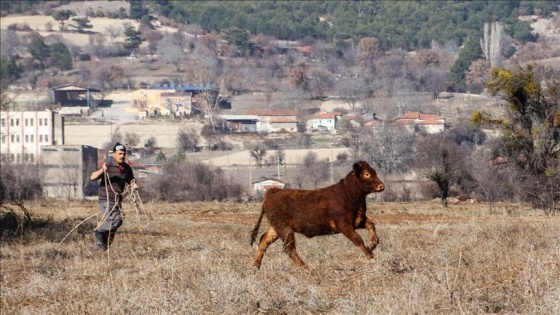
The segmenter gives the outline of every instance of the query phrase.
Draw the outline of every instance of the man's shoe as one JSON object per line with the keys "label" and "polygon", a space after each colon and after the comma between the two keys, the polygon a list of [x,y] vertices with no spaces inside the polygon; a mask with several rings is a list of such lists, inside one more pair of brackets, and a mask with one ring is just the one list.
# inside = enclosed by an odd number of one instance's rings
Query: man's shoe
{"label": "man's shoe", "polygon": [[112,244],[114,240],[116,232],[116,230],[112,230],[108,232],[107,233],[107,247],[110,247]]}
{"label": "man's shoe", "polygon": [[95,243],[93,249],[95,251],[106,251],[107,249],[107,232],[104,232],[94,231]]}

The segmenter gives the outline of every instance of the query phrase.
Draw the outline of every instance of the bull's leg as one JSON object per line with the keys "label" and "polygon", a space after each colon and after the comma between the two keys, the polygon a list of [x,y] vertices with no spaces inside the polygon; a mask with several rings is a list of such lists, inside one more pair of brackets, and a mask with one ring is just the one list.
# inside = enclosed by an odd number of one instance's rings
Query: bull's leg
{"label": "bull's leg", "polygon": [[368,218],[366,218],[365,224],[365,228],[367,229],[369,233],[370,239],[369,249],[373,251],[375,249],[379,242],[375,229],[375,225],[374,225],[373,221]]}
{"label": "bull's leg", "polygon": [[261,237],[255,258],[253,262],[253,266],[254,266],[258,269],[260,268],[262,259],[265,252],[269,245],[276,241],[279,237],[278,234],[275,229],[271,226],[268,229]]}
{"label": "bull's leg", "polygon": [[287,234],[281,236],[284,241],[284,247],[283,249],[285,253],[289,255],[289,256],[293,262],[295,264],[300,267],[307,268],[306,264],[304,263],[298,255],[296,251],[295,240],[295,236],[294,231],[290,230],[286,233]]}
{"label": "bull's leg", "polygon": [[355,231],[351,224],[343,224],[339,226],[339,231],[355,244],[354,245],[358,246],[366,256],[368,259],[372,259],[373,255],[371,251],[368,247],[366,247],[362,239],[359,234]]}

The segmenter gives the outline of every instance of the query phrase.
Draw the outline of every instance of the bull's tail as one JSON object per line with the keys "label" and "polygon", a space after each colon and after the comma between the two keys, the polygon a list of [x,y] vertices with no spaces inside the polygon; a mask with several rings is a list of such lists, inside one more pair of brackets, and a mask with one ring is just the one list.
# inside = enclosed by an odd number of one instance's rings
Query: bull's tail
{"label": "bull's tail", "polygon": [[264,209],[264,202],[262,207],[260,215],[251,233],[251,241],[250,245],[252,246],[256,239],[260,225],[261,222],[265,212]]}

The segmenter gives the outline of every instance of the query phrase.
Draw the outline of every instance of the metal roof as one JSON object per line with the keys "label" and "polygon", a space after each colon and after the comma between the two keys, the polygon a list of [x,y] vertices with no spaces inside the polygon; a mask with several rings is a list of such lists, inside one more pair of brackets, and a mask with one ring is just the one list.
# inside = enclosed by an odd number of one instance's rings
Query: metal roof
{"label": "metal roof", "polygon": [[156,90],[165,90],[170,89],[178,91],[185,91],[189,92],[196,91],[203,91],[212,90],[211,86],[210,84],[202,85],[179,84],[178,84],[156,84],[156,85],[149,88],[149,89]]}

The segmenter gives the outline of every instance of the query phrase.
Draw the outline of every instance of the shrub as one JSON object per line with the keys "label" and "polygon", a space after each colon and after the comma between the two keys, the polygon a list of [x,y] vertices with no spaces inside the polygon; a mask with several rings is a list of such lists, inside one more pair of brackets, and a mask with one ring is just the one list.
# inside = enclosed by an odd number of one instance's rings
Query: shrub
{"label": "shrub", "polygon": [[224,172],[221,168],[214,168],[202,163],[195,163],[176,161],[170,161],[165,167],[163,176],[148,177],[142,187],[142,195],[147,200],[158,200],[170,202],[189,201],[222,201],[227,200],[232,201],[241,202],[244,194],[244,190],[240,184],[227,178]]}

